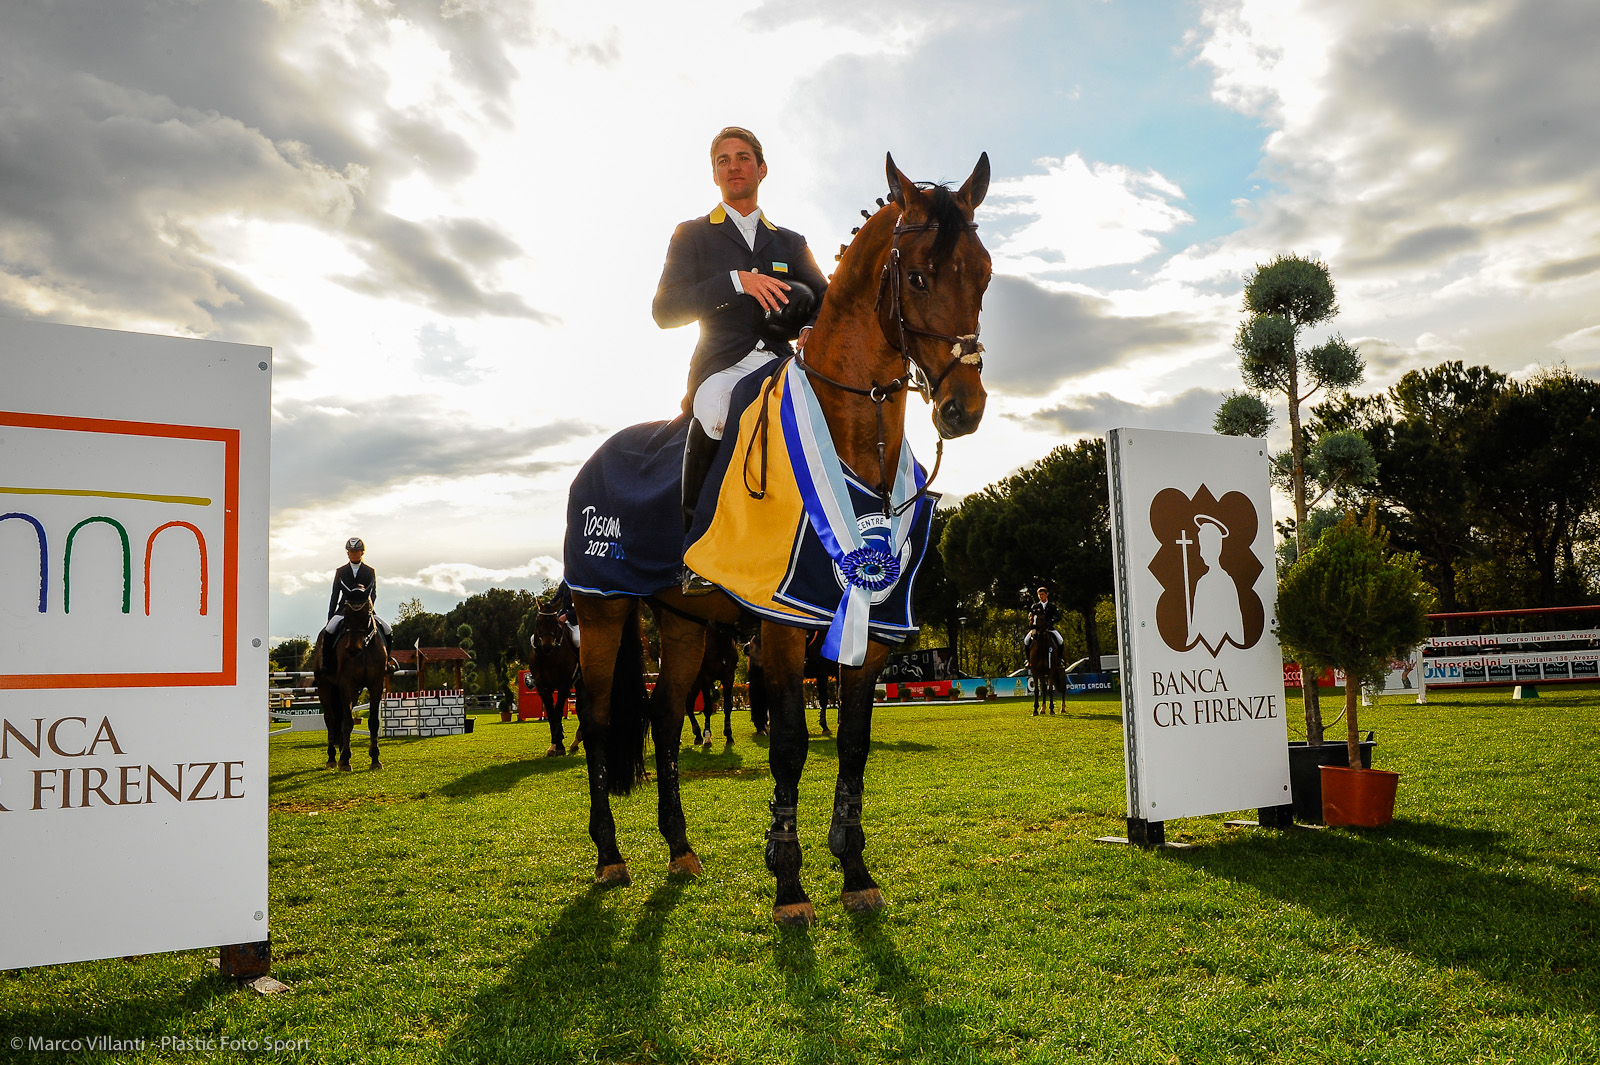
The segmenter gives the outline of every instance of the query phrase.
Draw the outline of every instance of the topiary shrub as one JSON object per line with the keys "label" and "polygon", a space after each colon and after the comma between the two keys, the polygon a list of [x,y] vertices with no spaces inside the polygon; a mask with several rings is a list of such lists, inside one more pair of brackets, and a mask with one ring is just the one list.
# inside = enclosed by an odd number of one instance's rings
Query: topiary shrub
{"label": "topiary shrub", "polygon": [[1337,527],[1323,533],[1317,544],[1286,571],[1279,585],[1276,632],[1285,650],[1301,663],[1304,674],[1312,678],[1328,667],[1346,672],[1345,707],[1350,767],[1361,766],[1357,717],[1360,685],[1380,683],[1392,659],[1408,655],[1427,638],[1432,593],[1422,576],[1418,555],[1390,553],[1387,532],[1379,528],[1371,509],[1364,521],[1349,513]]}

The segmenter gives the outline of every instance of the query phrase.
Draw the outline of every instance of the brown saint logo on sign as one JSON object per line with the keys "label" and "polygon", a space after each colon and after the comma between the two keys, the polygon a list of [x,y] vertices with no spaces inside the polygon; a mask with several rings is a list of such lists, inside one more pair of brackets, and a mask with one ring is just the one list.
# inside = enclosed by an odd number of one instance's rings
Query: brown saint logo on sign
{"label": "brown saint logo on sign", "polygon": [[1156,623],[1164,643],[1182,653],[1202,645],[1214,658],[1227,643],[1244,650],[1259,642],[1265,627],[1265,610],[1253,587],[1264,567],[1253,549],[1260,521],[1252,501],[1242,492],[1227,492],[1219,501],[1203,483],[1193,497],[1176,488],[1165,488],[1154,497],[1150,510],[1150,524],[1160,546],[1148,568],[1164,589],[1156,604]]}

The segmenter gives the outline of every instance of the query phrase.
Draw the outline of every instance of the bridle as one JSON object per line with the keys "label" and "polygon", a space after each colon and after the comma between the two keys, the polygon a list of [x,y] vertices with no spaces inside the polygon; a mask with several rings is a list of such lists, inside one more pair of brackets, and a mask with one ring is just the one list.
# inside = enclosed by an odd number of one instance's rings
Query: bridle
{"label": "bridle", "polygon": [[[906,372],[886,383],[875,382],[867,389],[837,381],[808,364],[801,353],[786,357],[809,376],[839,390],[872,400],[876,413],[879,480],[874,492],[882,499],[884,516],[899,515],[925,497],[942,464],[943,436],[937,438],[935,467],[917,492],[898,506],[892,504],[892,484],[887,468],[883,405],[890,397],[904,391],[918,392],[929,404],[946,378],[957,365],[973,365],[981,374],[984,349],[976,333],[957,336],[919,328],[906,321],[901,296],[903,276],[899,239],[905,233],[939,230],[939,222],[907,224],[902,219],[895,222],[888,258],[881,272],[879,289],[874,308],[886,341],[901,356]],[[909,335],[950,343],[950,360],[934,379],[910,354]],[[748,450],[744,467],[747,492],[755,499],[764,499],[767,479],[766,464],[768,426],[767,401],[773,386],[785,367],[782,362],[763,387],[758,428],[762,446],[760,488],[752,488],[749,483]],[[886,290],[889,298],[888,316],[894,324],[894,335],[883,323],[882,307]],[[977,222],[965,222],[965,230],[977,230]]]}
{"label": "bridle", "polygon": [[533,649],[538,650],[555,651],[570,640],[570,636],[561,620],[563,611],[557,610],[548,612],[541,609],[536,613],[539,619],[548,618],[555,619],[556,625],[555,635],[541,638],[536,623],[534,635]]}
{"label": "bridle", "polygon": [[[348,597],[344,599],[340,613],[349,621],[355,616],[365,616],[365,634],[361,641],[361,645],[364,649],[377,633],[376,615],[370,597],[364,594],[360,600]],[[353,624],[347,631],[356,631]]]}
{"label": "bridle", "polygon": [[[923,394],[925,401],[931,403],[934,395],[950,372],[959,364],[974,365],[980,373],[983,367],[983,347],[976,333],[959,336],[939,333],[910,325],[905,319],[901,296],[902,282],[902,262],[898,242],[903,233],[936,230],[940,227],[936,221],[908,225],[898,219],[893,232],[889,255],[881,273],[879,290],[874,310],[881,311],[885,292],[889,293],[889,315],[895,323],[898,341],[885,330],[885,336],[892,348],[899,352],[909,368],[906,378],[921,372],[922,382],[911,387]],[[951,358],[937,377],[930,382],[926,372],[909,356],[907,334],[950,343]],[[978,229],[977,222],[967,222],[964,227],[969,231]]]}

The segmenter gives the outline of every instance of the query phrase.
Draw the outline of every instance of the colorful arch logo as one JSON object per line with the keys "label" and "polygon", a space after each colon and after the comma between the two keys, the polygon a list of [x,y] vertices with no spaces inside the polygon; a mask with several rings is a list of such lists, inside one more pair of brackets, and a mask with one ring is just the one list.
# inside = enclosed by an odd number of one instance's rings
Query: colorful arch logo
{"label": "colorful arch logo", "polygon": [[[171,452],[171,442],[198,441],[220,443],[221,469],[209,480],[222,482],[221,545],[209,544],[205,524],[216,534],[215,498],[96,488],[50,487],[48,470],[9,469],[0,475],[0,531],[14,522],[31,528],[37,549],[38,596],[24,608],[30,616],[65,619],[90,596],[111,594],[122,615],[134,615],[135,540],[130,537],[130,526],[143,538],[142,565],[143,617],[151,617],[153,582],[160,582],[163,559],[170,565],[183,544],[192,544],[194,570],[198,575],[194,609],[201,618],[219,609],[221,646],[210,651],[211,661],[220,661],[220,670],[175,670],[156,667],[149,671],[22,672],[20,663],[0,664],[0,689],[233,685],[236,675],[239,484],[239,430],[0,411],[0,427],[62,431],[62,444],[110,455],[155,442],[154,455]],[[105,590],[74,583],[74,565],[88,541],[79,537],[95,527],[110,528],[120,549],[121,587]],[[63,520],[65,497],[78,497],[90,505],[81,510],[111,510]],[[220,603],[213,603],[212,561],[220,561]],[[140,525],[109,501],[135,501]],[[159,479],[168,472],[157,462],[141,470],[142,479]],[[171,509],[187,507],[211,516],[187,521]],[[55,516],[55,540],[47,509]],[[175,542],[158,555],[157,545]],[[106,566],[91,567],[104,578]]]}

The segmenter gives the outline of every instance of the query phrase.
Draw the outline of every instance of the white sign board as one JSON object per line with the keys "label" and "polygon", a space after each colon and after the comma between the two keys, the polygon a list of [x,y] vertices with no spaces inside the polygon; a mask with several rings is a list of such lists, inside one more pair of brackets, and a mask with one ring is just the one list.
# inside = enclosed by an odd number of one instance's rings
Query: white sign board
{"label": "white sign board", "polygon": [[270,349],[0,319],[0,900],[0,969],[265,940],[267,936],[266,598]]}
{"label": "white sign board", "polygon": [[1118,624],[1122,664],[1128,817],[1153,821],[1280,805],[1290,802],[1282,659],[1273,631],[1276,586],[1267,457],[1262,443],[1252,439],[1119,428],[1109,435],[1108,448]]}

